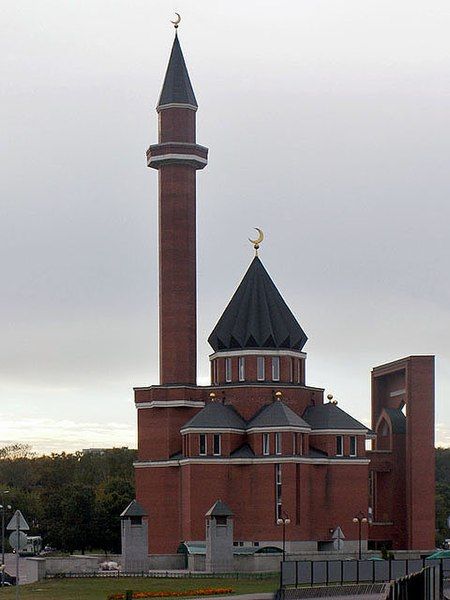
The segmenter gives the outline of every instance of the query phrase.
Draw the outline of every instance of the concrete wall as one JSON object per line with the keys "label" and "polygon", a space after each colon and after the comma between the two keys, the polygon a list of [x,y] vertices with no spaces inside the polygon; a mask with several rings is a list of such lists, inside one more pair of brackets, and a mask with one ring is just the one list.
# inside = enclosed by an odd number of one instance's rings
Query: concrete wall
{"label": "concrete wall", "polygon": [[186,568],[185,563],[185,554],[170,554],[168,555],[150,555],[149,558],[150,570],[180,570]]}

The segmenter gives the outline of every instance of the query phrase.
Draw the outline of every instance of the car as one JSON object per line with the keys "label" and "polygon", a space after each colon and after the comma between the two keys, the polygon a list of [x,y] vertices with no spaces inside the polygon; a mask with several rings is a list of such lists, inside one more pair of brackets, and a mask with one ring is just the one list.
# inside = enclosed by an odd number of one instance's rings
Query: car
{"label": "car", "polygon": [[[7,586],[12,586],[16,584],[16,577],[10,575],[10,574],[5,571],[4,574],[4,585]],[[0,586],[1,584],[1,573],[0,575]]]}

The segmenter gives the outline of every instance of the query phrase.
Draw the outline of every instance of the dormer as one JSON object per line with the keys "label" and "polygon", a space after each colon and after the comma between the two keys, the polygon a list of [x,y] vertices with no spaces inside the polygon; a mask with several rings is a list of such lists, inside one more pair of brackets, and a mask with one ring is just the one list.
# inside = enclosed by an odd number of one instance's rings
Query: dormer
{"label": "dormer", "polygon": [[308,435],[311,430],[310,426],[281,400],[277,400],[263,407],[247,424],[247,431],[249,442],[255,454],[262,456],[285,456],[302,455],[306,453]]}
{"label": "dormer", "polygon": [[238,447],[244,442],[245,430],[246,423],[236,410],[232,406],[213,399],[199,412],[182,427],[180,431],[183,439],[182,448],[184,457],[211,458],[217,458],[229,456]]}

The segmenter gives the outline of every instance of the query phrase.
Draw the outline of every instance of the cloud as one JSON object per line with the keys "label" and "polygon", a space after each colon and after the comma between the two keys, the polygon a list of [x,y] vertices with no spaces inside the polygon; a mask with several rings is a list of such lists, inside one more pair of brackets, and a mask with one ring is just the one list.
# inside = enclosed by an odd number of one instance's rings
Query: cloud
{"label": "cloud", "polygon": [[37,454],[47,454],[52,452],[75,451],[93,447],[105,448],[126,446],[135,448],[136,442],[136,433],[133,427],[116,422],[76,422],[68,419],[36,418],[23,418],[18,421],[8,421],[6,413],[0,413],[0,447],[15,443],[29,444]]}

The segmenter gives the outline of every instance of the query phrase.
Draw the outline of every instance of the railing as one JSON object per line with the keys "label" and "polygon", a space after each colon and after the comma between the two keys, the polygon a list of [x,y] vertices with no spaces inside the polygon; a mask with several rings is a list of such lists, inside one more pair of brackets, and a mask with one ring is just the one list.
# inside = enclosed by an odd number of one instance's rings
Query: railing
{"label": "railing", "polygon": [[419,572],[428,567],[434,567],[441,580],[446,575],[450,574],[450,559],[403,559],[397,560],[343,560],[321,561],[281,561],[280,588],[295,587],[341,585],[352,583],[371,583],[388,582],[406,577],[410,574]]}
{"label": "railing", "polygon": [[383,600],[439,600],[443,597],[442,580],[436,573],[436,567],[425,567],[420,571],[399,579],[391,583],[388,591]]}
{"label": "railing", "polygon": [[244,579],[251,579],[258,580],[271,579],[278,576],[278,572],[262,572],[258,573],[252,572],[211,573],[203,572],[178,571],[174,570],[164,571],[150,571],[126,572],[116,570],[112,571],[72,572],[48,574],[44,578],[49,579],[84,578],[130,578],[134,577],[145,578],[168,578],[197,579],[218,578],[233,579],[237,580]]}

